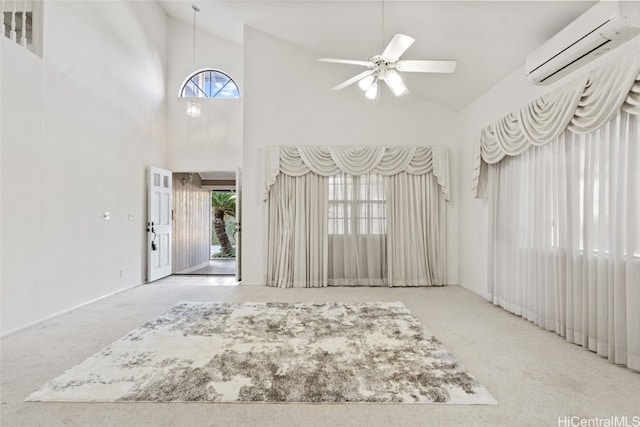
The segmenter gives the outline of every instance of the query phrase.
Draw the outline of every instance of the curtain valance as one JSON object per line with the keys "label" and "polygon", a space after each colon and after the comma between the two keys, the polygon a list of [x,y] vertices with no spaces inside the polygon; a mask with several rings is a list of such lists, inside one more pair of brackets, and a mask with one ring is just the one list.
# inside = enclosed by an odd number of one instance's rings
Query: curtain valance
{"label": "curtain valance", "polygon": [[631,51],[620,60],[593,70],[592,72],[553,92],[535,100],[519,110],[482,129],[480,139],[480,155],[477,157],[473,179],[473,190],[476,197],[480,197],[481,181],[486,181],[486,167],[482,167],[482,163],[494,164],[500,161],[506,156],[515,156],[520,154],[531,146],[538,146],[546,144],[558,137],[566,128],[574,133],[581,134],[592,132],[607,122],[620,110],[636,115],[640,115],[640,47]]}
{"label": "curtain valance", "polygon": [[265,158],[266,162],[265,192],[262,199],[267,200],[270,189],[280,173],[292,176],[301,176],[311,172],[321,176],[331,176],[340,173],[345,173],[357,176],[373,172],[385,176],[390,176],[405,172],[412,175],[421,175],[429,173],[433,173],[446,200],[450,199],[449,167],[447,147],[435,146],[395,146],[391,147],[377,146],[276,146],[266,148]]}

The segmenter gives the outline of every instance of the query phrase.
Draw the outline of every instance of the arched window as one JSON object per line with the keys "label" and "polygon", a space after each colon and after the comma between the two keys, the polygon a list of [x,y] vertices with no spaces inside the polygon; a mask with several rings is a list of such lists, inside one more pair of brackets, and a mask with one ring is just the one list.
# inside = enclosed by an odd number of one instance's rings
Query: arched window
{"label": "arched window", "polygon": [[213,69],[199,70],[186,79],[180,90],[179,96],[189,98],[238,98],[240,97],[238,88],[234,81],[226,74],[218,70]]}

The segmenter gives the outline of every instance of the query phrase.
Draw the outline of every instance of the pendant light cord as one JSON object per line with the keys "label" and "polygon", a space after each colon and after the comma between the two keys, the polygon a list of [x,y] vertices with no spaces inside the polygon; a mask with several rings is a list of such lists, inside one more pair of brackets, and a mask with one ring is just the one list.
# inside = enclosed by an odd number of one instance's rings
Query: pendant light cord
{"label": "pendant light cord", "polygon": [[196,5],[192,5],[193,11],[194,11],[193,16],[193,65],[195,69],[195,65],[196,45],[196,13],[200,11],[200,10]]}

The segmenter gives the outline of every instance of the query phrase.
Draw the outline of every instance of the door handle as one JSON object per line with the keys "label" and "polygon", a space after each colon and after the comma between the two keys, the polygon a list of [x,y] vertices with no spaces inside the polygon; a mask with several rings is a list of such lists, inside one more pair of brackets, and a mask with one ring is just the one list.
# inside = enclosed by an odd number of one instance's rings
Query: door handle
{"label": "door handle", "polygon": [[157,246],[155,242],[157,235],[155,231],[154,222],[148,222],[147,232],[153,233],[153,238],[151,242],[151,249],[152,251],[156,251],[157,250]]}

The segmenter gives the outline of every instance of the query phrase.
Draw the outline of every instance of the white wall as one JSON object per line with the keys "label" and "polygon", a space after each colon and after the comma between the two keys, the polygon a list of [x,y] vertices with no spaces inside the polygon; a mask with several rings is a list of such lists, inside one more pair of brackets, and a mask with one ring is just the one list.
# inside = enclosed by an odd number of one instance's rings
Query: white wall
{"label": "white wall", "polygon": [[[452,171],[457,169],[457,145],[460,138],[457,114],[410,94],[401,98],[394,98],[386,89],[380,102],[372,102],[366,99],[356,86],[332,93],[329,88],[361,71],[357,68],[316,62],[317,55],[249,27],[245,27],[244,44],[245,48],[244,65],[245,90],[244,109],[243,186],[243,222],[242,226],[243,284],[264,284],[266,251],[266,205],[262,202],[264,146],[274,145],[447,145],[450,149]],[[457,212],[457,195],[453,191],[452,202],[447,204],[447,266],[448,282],[457,284]],[[452,173],[453,186],[457,185],[456,174]]]}
{"label": "white wall", "polygon": [[[164,165],[165,129],[166,15],[156,2],[45,2],[44,59],[22,50],[2,37],[1,197],[2,201],[1,308],[2,334],[87,301],[143,282],[145,277],[145,171],[148,165]],[[112,213],[110,222],[103,219],[104,211]]]}
{"label": "white wall", "polygon": [[463,135],[458,173],[459,217],[459,231],[460,235],[459,256],[460,263],[459,284],[488,299],[487,284],[488,214],[488,199],[475,199],[471,190],[472,184],[472,173],[475,166],[475,159],[479,151],[480,133],[481,129],[508,114],[516,111],[530,102],[567,84],[591,70],[627,53],[636,46],[640,45],[639,37],[550,86],[537,86],[529,82],[525,77],[523,66],[476,100],[461,112],[461,122],[463,126]]}
{"label": "white wall", "polygon": [[[167,77],[167,167],[173,171],[192,172],[225,171],[235,171],[241,166],[242,152],[242,110],[244,90],[243,77],[243,51],[241,46],[199,29],[196,34],[196,44],[195,67],[193,59],[193,26],[168,16],[168,55],[171,60],[168,64]],[[186,115],[187,99],[178,99],[178,93],[186,78],[195,71],[204,68],[215,68],[229,75],[239,87],[241,99],[200,99],[203,114],[197,120]]]}

